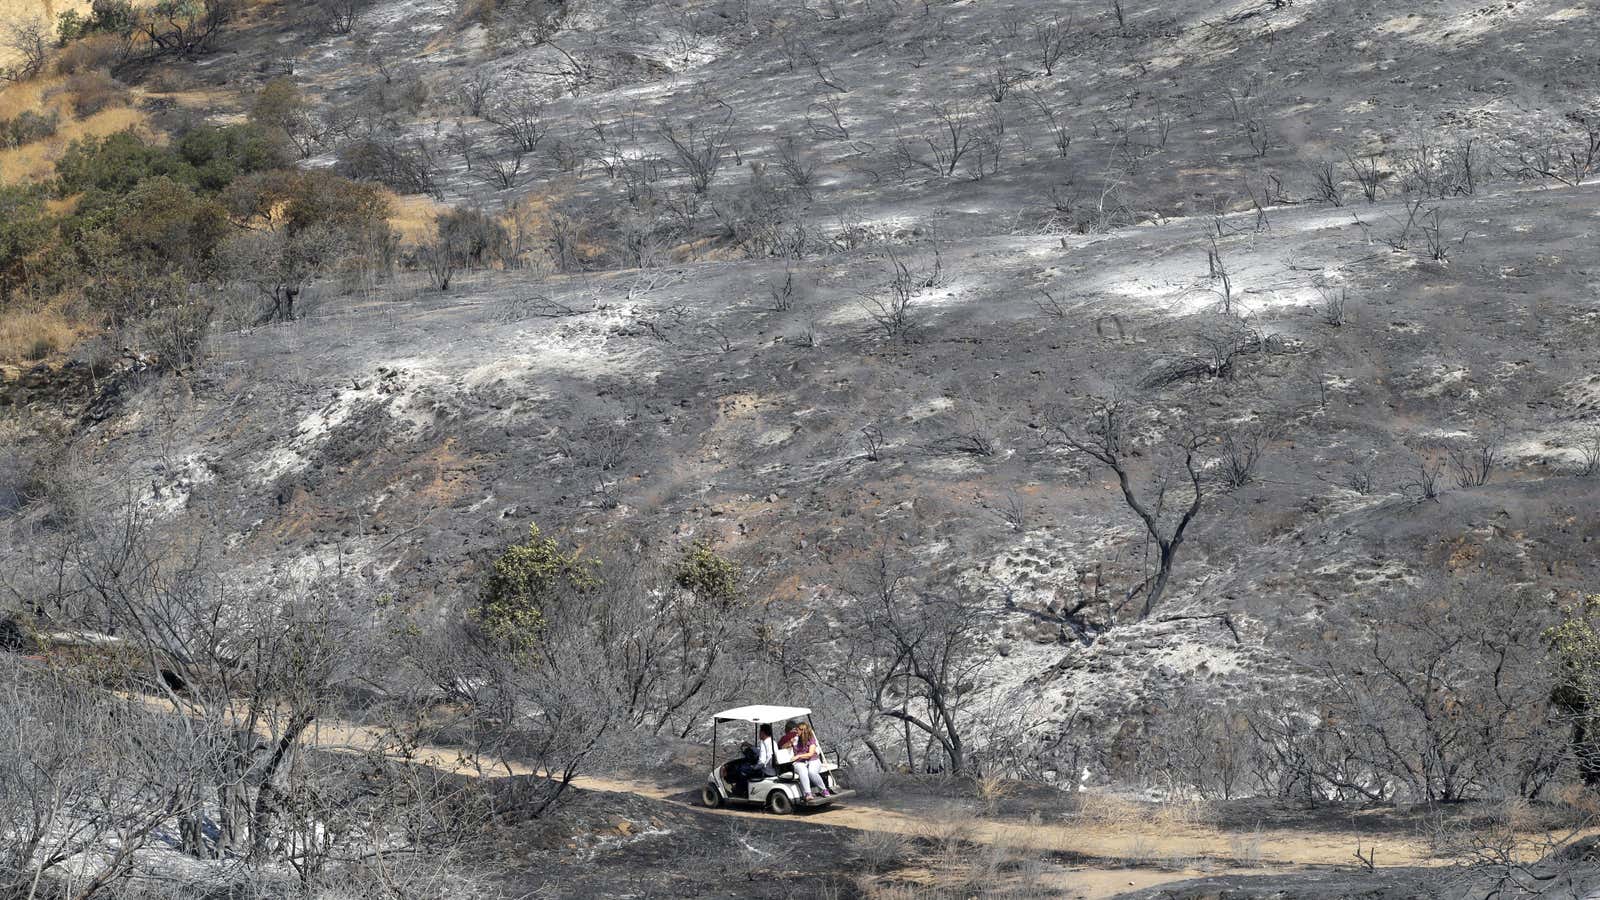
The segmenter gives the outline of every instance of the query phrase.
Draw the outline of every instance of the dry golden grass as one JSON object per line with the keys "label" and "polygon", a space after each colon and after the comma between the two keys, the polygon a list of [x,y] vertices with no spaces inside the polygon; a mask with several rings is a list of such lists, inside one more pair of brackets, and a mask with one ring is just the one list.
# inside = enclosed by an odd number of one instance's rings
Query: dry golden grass
{"label": "dry golden grass", "polygon": [[[70,9],[87,14],[91,5],[90,0],[0,0],[0,24],[23,22],[33,19],[42,19],[53,27],[58,15]],[[0,47],[0,66],[14,62],[15,53],[8,47]]]}
{"label": "dry golden grass", "polygon": [[981,776],[976,779],[975,785],[979,799],[988,815],[992,816],[997,814],[1001,801],[1012,793],[1015,785],[998,775],[990,774]]}
{"label": "dry golden grass", "polygon": [[[98,137],[134,127],[154,141],[162,138],[147,128],[147,115],[138,109],[127,107],[108,108],[83,119],[71,118],[64,110],[57,134],[48,139],[19,147],[0,151],[0,177],[8,182],[35,181],[51,177],[55,163],[73,140],[91,136]],[[59,95],[45,101],[45,109],[65,107],[67,99]]]}
{"label": "dry golden grass", "polygon": [[58,77],[46,77],[19,83],[13,83],[0,87],[0,119],[10,119],[25,111],[45,112],[53,108],[60,109],[65,107],[65,98],[59,97],[59,89],[66,79]]}
{"label": "dry golden grass", "polygon": [[1143,823],[1146,818],[1146,812],[1141,804],[1118,796],[1089,791],[1077,795],[1079,809],[1078,816],[1079,820],[1087,824],[1111,827],[1129,827]]}
{"label": "dry golden grass", "polygon": [[83,326],[70,320],[56,307],[48,305],[42,307],[27,309],[14,307],[0,313],[0,362],[23,364],[35,362],[70,348],[83,335]]}
{"label": "dry golden grass", "polygon": [[391,211],[390,224],[405,244],[419,243],[432,236],[437,216],[450,209],[426,196],[420,195],[400,195],[390,194]]}
{"label": "dry golden grass", "polygon": [[1189,828],[1209,830],[1213,827],[1216,817],[1214,806],[1207,801],[1196,799],[1172,799],[1159,804],[1149,813],[1149,822],[1165,830],[1172,829]]}

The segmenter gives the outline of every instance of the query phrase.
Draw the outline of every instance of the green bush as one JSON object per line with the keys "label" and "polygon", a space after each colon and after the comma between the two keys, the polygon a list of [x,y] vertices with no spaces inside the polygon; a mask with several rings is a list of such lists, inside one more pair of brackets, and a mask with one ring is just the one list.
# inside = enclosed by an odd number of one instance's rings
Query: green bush
{"label": "green bush", "polygon": [[675,568],[673,575],[674,583],[680,588],[689,592],[699,601],[721,608],[726,608],[736,602],[740,595],[739,583],[740,571],[737,565],[715,553],[708,544],[696,541],[684,555]]}
{"label": "green bush", "polygon": [[208,191],[222,191],[238,178],[259,172],[286,167],[291,164],[291,154],[283,137],[257,124],[240,124],[224,126],[205,125],[191,129],[180,136],[177,153],[194,169],[196,181],[201,188]]}
{"label": "green bush", "polygon": [[49,138],[57,132],[59,116],[53,111],[47,115],[41,114],[32,110],[25,110],[12,120],[0,120],[0,146],[17,147]]}
{"label": "green bush", "polygon": [[193,166],[174,150],[154,144],[130,129],[100,137],[90,137],[73,141],[55,165],[58,189],[63,196],[92,191],[125,194],[147,178],[165,177],[178,184],[195,185],[199,181]]}
{"label": "green bush", "polygon": [[436,221],[436,231],[440,244],[449,255],[453,264],[459,267],[477,268],[485,265],[492,259],[503,259],[509,252],[509,238],[506,230],[500,222],[476,208],[458,208],[439,216]]}
{"label": "green bush", "polygon": [[590,593],[601,586],[595,561],[584,558],[579,550],[564,551],[556,540],[544,536],[537,525],[531,525],[527,541],[510,546],[494,561],[481,593],[476,620],[489,637],[516,650],[527,650],[536,645],[545,623],[545,610],[563,595]]}
{"label": "green bush", "polygon": [[29,279],[29,260],[46,248],[51,236],[54,220],[47,212],[45,191],[33,186],[14,186],[0,185],[0,301],[4,301]]}
{"label": "green bush", "polygon": [[59,43],[63,46],[92,35],[105,33],[123,35],[131,33],[137,25],[138,17],[131,0],[93,0],[88,17],[72,10],[61,13],[57,20],[57,35]]}

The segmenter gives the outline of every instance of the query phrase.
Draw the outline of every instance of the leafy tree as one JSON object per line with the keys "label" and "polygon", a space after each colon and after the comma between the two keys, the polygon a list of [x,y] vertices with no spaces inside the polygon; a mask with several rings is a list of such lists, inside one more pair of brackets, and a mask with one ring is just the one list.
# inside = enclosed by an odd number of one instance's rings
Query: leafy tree
{"label": "leafy tree", "polygon": [[459,208],[442,215],[435,221],[439,245],[450,257],[452,264],[457,267],[482,267],[491,257],[504,256],[509,246],[509,239],[504,225],[477,208]]}
{"label": "leafy tree", "polygon": [[128,262],[199,277],[208,267],[215,250],[228,233],[229,225],[224,208],[220,204],[191,187],[165,176],[159,176],[142,182],[111,206],[103,226],[116,236],[120,252]]}
{"label": "leafy tree", "polygon": [[231,244],[227,266],[237,278],[254,285],[270,305],[263,320],[294,319],[294,303],[305,284],[353,254],[378,252],[392,240],[387,221],[390,208],[386,196],[376,187],[353,182],[331,173],[277,170],[235,180],[225,195],[225,203],[236,221],[248,230]]}
{"label": "leafy tree", "polygon": [[7,300],[13,292],[29,280],[28,261],[45,247],[50,237],[52,221],[46,210],[44,193],[38,187],[0,185],[0,304]]}
{"label": "leafy tree", "polygon": [[94,0],[87,17],[72,9],[58,15],[57,35],[59,43],[63,46],[73,41],[98,33],[131,34],[137,23],[137,17],[131,0]]}
{"label": "leafy tree", "polygon": [[677,586],[693,595],[697,600],[721,607],[726,607],[737,601],[740,595],[739,585],[740,571],[737,565],[715,553],[708,544],[696,541],[678,563],[673,573],[673,581]]}
{"label": "leafy tree", "polygon": [[489,637],[518,651],[527,651],[537,643],[545,624],[545,609],[562,596],[570,593],[587,594],[601,587],[596,561],[584,558],[580,550],[565,551],[555,539],[545,537],[536,524],[531,525],[527,541],[509,546],[494,562],[480,597],[476,619]]}
{"label": "leafy tree", "polygon": [[1544,635],[1557,665],[1558,679],[1551,696],[1553,705],[1571,725],[1571,744],[1583,782],[1592,787],[1600,785],[1600,592],[1563,608],[1563,621],[1545,630]]}
{"label": "leafy tree", "polygon": [[156,145],[129,129],[101,137],[89,137],[73,141],[55,165],[58,190],[63,196],[92,191],[120,194],[126,193],[145,179],[164,176],[182,184],[193,185],[199,182],[193,166],[174,150]]}
{"label": "leafy tree", "polygon": [[189,130],[178,141],[178,154],[194,169],[196,182],[205,191],[220,192],[240,176],[290,166],[291,158],[283,137],[258,124],[239,124],[223,126],[202,126]]}

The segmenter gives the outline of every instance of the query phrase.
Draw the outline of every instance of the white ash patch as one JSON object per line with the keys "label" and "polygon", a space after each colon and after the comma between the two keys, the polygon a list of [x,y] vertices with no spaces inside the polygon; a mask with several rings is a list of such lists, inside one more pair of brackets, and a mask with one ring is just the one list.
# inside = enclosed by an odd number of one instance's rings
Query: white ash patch
{"label": "white ash patch", "polygon": [[621,849],[625,847],[669,835],[674,832],[670,829],[652,824],[641,829],[618,830],[597,835],[592,842],[575,850],[574,854],[578,859],[590,860],[602,853]]}
{"label": "white ash patch", "polygon": [[986,467],[976,460],[963,456],[941,456],[924,459],[919,462],[919,467],[925,470],[954,477],[973,477],[981,474],[986,471]]}
{"label": "white ash patch", "polygon": [[907,409],[901,419],[913,422],[932,417],[951,410],[955,405],[954,400],[948,397],[942,396],[932,398],[922,403]]}
{"label": "white ash patch", "polygon": [[1560,426],[1540,430],[1503,445],[1499,451],[1512,463],[1548,465],[1581,468],[1590,465],[1590,455],[1600,453],[1600,424],[1570,423]]}
{"label": "white ash patch", "polygon": [[1600,373],[1563,384],[1559,390],[1560,397],[1574,413],[1585,416],[1600,416]]}
{"label": "white ash patch", "polygon": [[[1413,374],[1413,380],[1424,381],[1424,386],[1413,391],[1416,396],[1431,398],[1440,397],[1453,388],[1465,382],[1470,374],[1470,370],[1463,366],[1451,366],[1441,363],[1436,363]],[[1478,391],[1468,389],[1469,399],[1476,399]]]}
{"label": "white ash patch", "polygon": [[[1057,530],[1035,530],[1023,534],[1016,543],[998,554],[978,569],[983,583],[1000,592],[1010,606],[1052,610],[1076,590],[1092,592],[1096,589],[1095,563],[1115,556],[1117,547],[1136,535],[1130,529],[1110,526],[1103,522],[1084,522]],[[1092,536],[1083,540],[1066,539],[1063,534]]]}
{"label": "white ash patch", "polygon": [[414,391],[408,371],[395,367],[379,365],[376,376],[356,381],[352,387],[339,390],[326,405],[302,418],[290,433],[287,445],[273,448],[255,469],[260,483],[271,483],[285,475],[304,470],[314,454],[338,428],[358,414],[374,408],[382,408],[392,417],[413,429],[425,427],[427,420],[413,413],[411,401]]}
{"label": "white ash patch", "polygon": [[204,454],[196,452],[184,456],[172,464],[158,463],[149,474],[148,486],[142,490],[138,503],[141,509],[159,519],[171,518],[185,508],[195,486],[215,481],[216,476],[212,466],[213,460]]}
{"label": "white ash patch", "polygon": [[[1262,669],[1262,652],[1251,645],[1238,643],[1222,619],[1208,617],[1179,620],[1152,619],[1123,626],[1102,636],[1091,645],[1066,645],[1057,664],[1029,686],[1041,698],[1056,698],[1061,712],[1120,712],[1139,705],[1148,697],[1169,695],[1181,685],[1233,680],[1258,675]],[[1235,628],[1246,624],[1235,619]]]}
{"label": "white ash patch", "polygon": [[1420,578],[1406,566],[1398,560],[1387,560],[1375,565],[1365,560],[1346,559],[1328,563],[1311,571],[1317,577],[1368,586],[1387,585],[1412,587],[1420,583]]}
{"label": "white ash patch", "polygon": [[785,427],[765,430],[755,438],[755,443],[760,446],[767,447],[773,447],[783,444],[792,438],[795,432],[793,428]]}

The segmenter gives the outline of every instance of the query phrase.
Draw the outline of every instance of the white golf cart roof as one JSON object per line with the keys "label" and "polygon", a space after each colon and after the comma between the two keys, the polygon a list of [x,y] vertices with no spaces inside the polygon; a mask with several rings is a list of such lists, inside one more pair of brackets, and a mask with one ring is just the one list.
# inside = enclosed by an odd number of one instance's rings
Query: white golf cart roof
{"label": "white golf cart roof", "polygon": [[799,719],[809,715],[812,710],[808,708],[761,705],[752,705],[725,710],[714,714],[714,721],[740,721],[758,724],[771,724],[786,721],[790,719]]}

